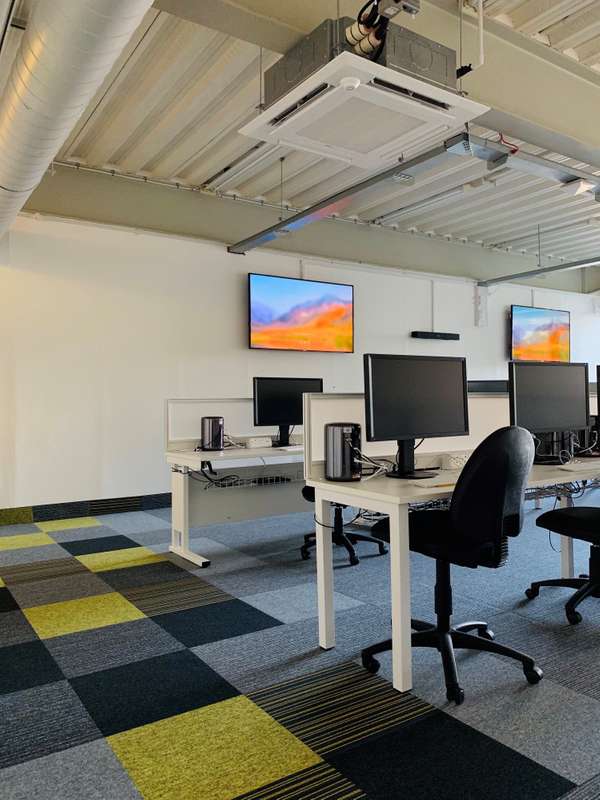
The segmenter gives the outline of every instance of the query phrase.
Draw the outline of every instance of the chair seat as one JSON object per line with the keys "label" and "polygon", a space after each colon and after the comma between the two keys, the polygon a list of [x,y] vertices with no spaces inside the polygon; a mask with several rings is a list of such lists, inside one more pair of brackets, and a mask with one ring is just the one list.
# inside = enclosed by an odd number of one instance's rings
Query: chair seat
{"label": "chair seat", "polygon": [[[414,511],[409,514],[410,549],[421,554],[462,566],[473,568],[490,564],[493,554],[493,546],[486,543],[479,544],[464,539],[452,527],[450,514],[449,510],[432,510]],[[385,518],[379,521],[370,529],[373,536],[389,543],[389,519]]]}
{"label": "chair seat", "polygon": [[600,545],[600,508],[580,506],[547,512],[541,515],[536,521],[537,526],[569,537],[589,542],[594,545]]}

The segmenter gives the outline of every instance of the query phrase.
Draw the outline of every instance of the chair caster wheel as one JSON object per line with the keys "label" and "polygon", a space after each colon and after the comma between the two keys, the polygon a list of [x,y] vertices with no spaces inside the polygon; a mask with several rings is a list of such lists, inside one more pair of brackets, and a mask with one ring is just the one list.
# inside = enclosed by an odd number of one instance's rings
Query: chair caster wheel
{"label": "chair caster wheel", "polygon": [[303,546],[300,550],[301,556],[303,560],[309,560],[310,558],[310,551],[308,547]]}
{"label": "chair caster wheel", "polygon": [[524,591],[527,598],[531,600],[535,598],[539,595],[539,588],[531,587],[530,587]]}
{"label": "chair caster wheel", "polygon": [[579,612],[575,611],[566,611],[567,619],[571,625],[577,625],[582,621],[583,617]]}
{"label": "chair caster wheel", "polygon": [[487,629],[481,631],[479,634],[480,637],[490,641],[494,641],[495,639],[495,635],[493,631],[491,629],[487,628]]}
{"label": "chair caster wheel", "polygon": [[461,705],[464,701],[465,696],[464,691],[460,686],[455,686],[457,687],[447,688],[447,692],[446,694],[448,701],[453,702],[457,705]]}
{"label": "chair caster wheel", "polygon": [[349,559],[350,565],[355,566],[359,564],[360,562],[359,557],[355,555],[351,555]]}
{"label": "chair caster wheel", "polygon": [[530,668],[524,669],[524,673],[527,680],[529,684],[534,685],[540,682],[544,676],[542,669],[535,665]]}
{"label": "chair caster wheel", "polygon": [[362,664],[365,670],[366,670],[371,674],[377,674],[380,668],[380,664],[374,657],[370,656],[362,655]]}
{"label": "chair caster wheel", "polygon": [[384,555],[388,553],[388,551],[386,547],[382,544],[380,544],[379,547],[379,555]]}

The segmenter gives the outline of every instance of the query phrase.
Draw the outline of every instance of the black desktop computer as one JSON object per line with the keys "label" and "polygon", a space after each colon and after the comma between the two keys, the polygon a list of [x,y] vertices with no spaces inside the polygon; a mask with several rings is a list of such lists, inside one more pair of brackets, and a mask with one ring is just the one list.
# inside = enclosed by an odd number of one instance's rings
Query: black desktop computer
{"label": "black desktop computer", "polygon": [[415,469],[415,441],[419,439],[467,435],[469,431],[467,391],[466,363],[465,358],[366,354],[364,360],[366,426],[368,441],[396,440],[398,448],[395,468],[387,473],[388,477],[414,479],[429,477],[435,474]]}
{"label": "black desktop computer", "polygon": [[254,424],[258,426],[277,426],[279,430],[279,437],[273,446],[284,447],[289,446],[290,427],[303,424],[303,393],[321,393],[323,389],[323,379],[316,378],[254,377],[253,382]]}
{"label": "black desktop computer", "polygon": [[588,365],[581,363],[511,361],[509,365],[510,420],[512,425],[518,425],[530,431],[536,439],[536,464],[560,464],[573,456],[573,435],[588,430],[590,421],[589,412],[589,396]]}

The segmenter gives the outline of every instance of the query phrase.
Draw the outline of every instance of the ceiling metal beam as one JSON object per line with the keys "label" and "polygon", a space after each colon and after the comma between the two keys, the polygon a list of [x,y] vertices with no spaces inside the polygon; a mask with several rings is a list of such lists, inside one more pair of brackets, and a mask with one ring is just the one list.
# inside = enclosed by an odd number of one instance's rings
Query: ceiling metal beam
{"label": "ceiling metal beam", "polygon": [[478,281],[477,285],[480,287],[488,287],[503,283],[513,282],[521,279],[530,278],[542,275],[596,266],[600,265],[600,256],[593,258],[589,258],[578,261],[558,265],[550,266],[528,271],[495,277],[486,280]]}
{"label": "ceiling metal beam", "polygon": [[396,165],[325,198],[312,206],[285,219],[256,234],[228,247],[230,253],[243,254],[254,248],[264,245],[283,235],[299,229],[310,223],[325,219],[344,210],[353,196],[382,182],[389,180],[405,180],[443,163],[448,158],[448,151],[445,144],[441,144],[407,161]]}

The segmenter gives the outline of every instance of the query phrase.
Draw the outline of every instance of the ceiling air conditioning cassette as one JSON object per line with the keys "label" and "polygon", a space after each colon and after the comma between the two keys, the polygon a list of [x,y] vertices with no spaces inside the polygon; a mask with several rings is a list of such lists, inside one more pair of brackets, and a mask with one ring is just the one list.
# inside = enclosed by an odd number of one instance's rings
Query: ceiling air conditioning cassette
{"label": "ceiling air conditioning cassette", "polygon": [[373,62],[352,53],[343,52],[308,77],[240,130],[242,134],[252,138],[342,161],[360,168],[372,170],[392,165],[410,150],[414,150],[433,142],[440,142],[461,128],[466,123],[487,112],[489,108],[453,92]]}

